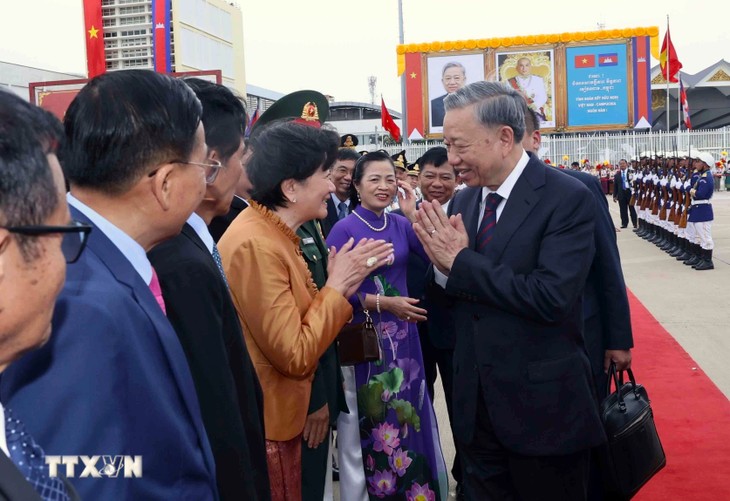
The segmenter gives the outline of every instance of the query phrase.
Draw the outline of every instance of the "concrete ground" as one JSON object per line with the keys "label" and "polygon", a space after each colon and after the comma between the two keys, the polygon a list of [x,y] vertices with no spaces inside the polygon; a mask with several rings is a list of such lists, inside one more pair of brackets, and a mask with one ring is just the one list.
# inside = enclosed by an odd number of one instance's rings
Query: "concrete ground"
{"label": "concrete ground", "polygon": [[[713,203],[715,220],[712,231],[715,244],[714,259],[715,270],[696,271],[670,257],[655,246],[636,236],[630,228],[622,229],[616,234],[622,261],[622,266],[627,286],[708,375],[725,395],[730,399],[730,316],[726,313],[730,300],[730,192],[715,192]],[[455,454],[443,393],[437,380],[434,406],[441,435],[442,448],[449,471]],[[618,206],[608,197],[610,209],[616,227],[621,227]],[[340,499],[338,490],[339,484],[335,482],[335,500],[349,501],[345,495]],[[450,490],[449,501],[454,500],[454,480],[450,477]],[[640,366],[648,361],[634,360],[640,378]]]}

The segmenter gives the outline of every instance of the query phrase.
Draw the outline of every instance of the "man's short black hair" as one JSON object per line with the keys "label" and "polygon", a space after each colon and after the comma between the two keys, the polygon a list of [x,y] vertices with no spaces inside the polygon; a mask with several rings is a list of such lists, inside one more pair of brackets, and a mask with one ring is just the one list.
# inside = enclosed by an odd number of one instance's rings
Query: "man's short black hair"
{"label": "man's short black hair", "polygon": [[579,162],[575,161],[571,163],[571,167],[578,167],[580,166]]}
{"label": "man's short black hair", "polygon": [[65,141],[62,151],[63,167],[70,184],[114,195],[124,193],[153,166],[167,162],[188,160],[192,152],[195,135],[202,113],[202,106],[192,90],[181,80],[147,70],[126,70],[108,73],[94,78],[82,89],[69,106],[64,119]]}
{"label": "man's short black hair", "polygon": [[356,162],[362,156],[358,152],[351,148],[340,148],[337,153],[336,160],[342,161],[345,160],[352,160]]}
{"label": "man's short black hair", "polygon": [[185,78],[184,82],[191,87],[203,106],[202,120],[204,127],[207,146],[218,153],[220,161],[224,163],[238,150],[244,135],[247,122],[246,110],[242,100],[226,87],[200,78]]}
{"label": "man's short black hair", "polygon": [[448,157],[447,151],[445,147],[438,146],[428,149],[424,154],[419,160],[420,169],[423,170],[424,166],[428,165],[432,165],[436,167],[440,167],[446,163],[447,163]]}
{"label": "man's short black hair", "polygon": [[540,120],[536,112],[531,108],[527,107],[525,114],[526,135],[532,134],[535,131],[540,131]]}
{"label": "man's short black hair", "polygon": [[[0,90],[0,227],[40,225],[58,208],[58,197],[51,170],[46,155],[54,152],[60,126],[58,120],[51,114],[26,102],[14,94]],[[24,258],[30,260],[36,257],[33,237],[14,234]]]}
{"label": "man's short black hair", "polygon": [[287,200],[281,189],[281,184],[284,180],[291,179],[302,181],[310,177],[318,170],[328,170],[334,163],[340,143],[340,137],[333,131],[289,121],[282,121],[269,124],[251,136],[250,143],[253,153],[246,167],[248,176],[253,186],[251,198],[271,210],[287,206]]}

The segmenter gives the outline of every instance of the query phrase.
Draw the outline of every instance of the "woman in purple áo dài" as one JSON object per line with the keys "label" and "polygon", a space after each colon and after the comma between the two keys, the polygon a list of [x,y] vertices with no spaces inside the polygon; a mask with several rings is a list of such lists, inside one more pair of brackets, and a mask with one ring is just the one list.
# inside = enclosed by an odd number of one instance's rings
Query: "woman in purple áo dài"
{"label": "woman in purple \u00e1o d\u00e0i", "polygon": [[425,384],[422,356],[416,322],[425,320],[427,312],[417,306],[418,300],[409,298],[406,283],[406,272],[409,253],[416,253],[424,259],[428,259],[409,222],[405,217],[384,212],[401,186],[403,191],[398,195],[400,207],[409,218],[415,217],[415,197],[408,183],[397,183],[393,162],[385,152],[376,151],[361,157],[354,168],[353,183],[362,204],[334,226],[327,239],[328,245],[340,248],[348,239],[375,238],[392,242],[394,253],[389,263],[373,270],[350,300],[355,312],[353,322],[363,322],[364,316],[360,296],[372,317],[379,335],[382,351],[381,361],[343,367],[345,391],[350,414],[341,413],[338,422],[338,449],[340,453],[340,487],[347,500],[445,500],[448,493],[446,469],[441,450],[436,420]]}

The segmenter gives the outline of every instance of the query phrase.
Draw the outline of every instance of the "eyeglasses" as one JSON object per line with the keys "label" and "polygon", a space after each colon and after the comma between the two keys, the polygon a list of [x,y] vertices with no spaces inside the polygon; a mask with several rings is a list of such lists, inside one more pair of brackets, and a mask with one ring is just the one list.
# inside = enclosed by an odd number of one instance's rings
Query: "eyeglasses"
{"label": "eyeglasses", "polygon": [[[219,171],[223,166],[221,162],[217,160],[212,160],[207,163],[192,162],[188,161],[174,160],[166,163],[174,163],[188,165],[193,165],[202,167],[206,169],[206,176],[205,178],[206,184],[210,184],[214,183],[217,177]],[[159,169],[155,169],[148,174],[148,177],[153,177],[157,173]]]}
{"label": "eyeglasses", "polygon": [[89,233],[93,230],[91,226],[73,220],[68,226],[55,226],[37,225],[6,227],[2,227],[10,232],[30,236],[44,236],[61,233],[62,235],[62,241],[61,248],[67,264],[71,264],[76,262],[85,248]]}

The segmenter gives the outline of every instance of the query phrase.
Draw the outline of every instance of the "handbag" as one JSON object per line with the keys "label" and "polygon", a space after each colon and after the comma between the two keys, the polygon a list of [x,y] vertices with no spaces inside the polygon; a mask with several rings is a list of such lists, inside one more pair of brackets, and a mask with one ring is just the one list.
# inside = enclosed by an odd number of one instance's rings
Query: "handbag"
{"label": "handbag", "polygon": [[[622,371],[618,374],[615,364],[612,362],[608,372],[607,395],[601,405],[601,415],[608,440],[603,457],[604,480],[607,491],[621,499],[629,499],[637,493],[644,484],[666,465],[666,457],[656,429],[652,410],[646,389],[641,385],[637,384],[632,371],[626,369],[630,381],[624,384]],[[612,381],[617,391],[611,393]]]}
{"label": "handbag", "polygon": [[365,321],[360,323],[349,324],[342,328],[337,337],[337,347],[340,364],[344,366],[349,366],[361,363],[379,361],[381,358],[381,349],[378,335],[371,317],[368,310],[364,306],[364,302],[362,296],[358,292],[358,297],[363,307],[363,312],[365,315]]}

